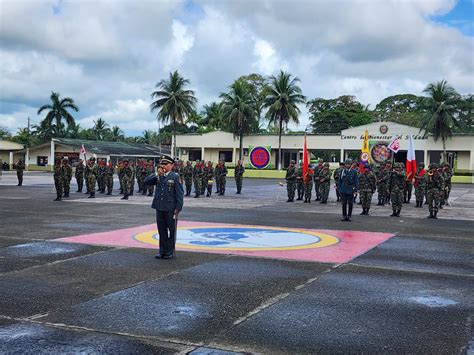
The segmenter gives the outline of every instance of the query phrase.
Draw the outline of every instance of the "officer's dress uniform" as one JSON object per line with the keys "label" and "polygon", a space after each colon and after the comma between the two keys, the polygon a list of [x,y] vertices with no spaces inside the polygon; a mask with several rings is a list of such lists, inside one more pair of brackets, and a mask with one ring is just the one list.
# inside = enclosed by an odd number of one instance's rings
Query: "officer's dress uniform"
{"label": "officer's dress uniform", "polygon": [[184,190],[177,173],[170,172],[162,176],[158,176],[154,174],[147,176],[144,181],[144,185],[156,185],[154,198],[151,207],[156,210],[156,219],[160,238],[159,249],[159,256],[166,258],[172,258],[174,255],[176,240],[176,221],[174,218],[174,210],[182,211]]}

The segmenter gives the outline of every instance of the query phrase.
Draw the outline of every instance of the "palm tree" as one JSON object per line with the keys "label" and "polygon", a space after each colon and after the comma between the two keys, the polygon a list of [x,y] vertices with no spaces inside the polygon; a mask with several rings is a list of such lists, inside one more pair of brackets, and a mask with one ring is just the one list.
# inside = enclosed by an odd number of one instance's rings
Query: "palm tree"
{"label": "palm tree", "polygon": [[124,139],[124,133],[120,128],[119,126],[115,125],[111,128],[111,129],[108,136],[109,139],[114,142],[121,141]]}
{"label": "palm tree", "polygon": [[80,138],[80,133],[82,129],[79,124],[76,124],[75,123],[68,125],[68,126],[66,130],[66,137],[69,138],[75,139]]}
{"label": "palm tree", "polygon": [[64,135],[65,133],[63,121],[64,119],[66,121],[67,125],[71,125],[75,123],[73,116],[66,109],[71,109],[77,112],[80,110],[75,104],[72,98],[68,97],[61,99],[59,93],[52,92],[51,97],[52,104],[48,104],[41,106],[37,113],[39,116],[43,110],[49,110],[45,118],[40,122],[40,126],[42,127],[43,131],[48,131],[54,136],[58,137]]}
{"label": "palm tree", "polygon": [[224,113],[223,109],[222,104],[217,103],[213,102],[208,105],[204,105],[203,110],[204,108],[204,114],[205,121],[209,129],[217,130],[226,130],[226,125]]}
{"label": "palm tree", "polygon": [[195,109],[197,102],[194,91],[190,90],[185,90],[185,86],[191,82],[187,79],[185,79],[176,71],[169,74],[169,79],[167,80],[163,79],[155,85],[159,90],[155,91],[151,94],[151,98],[156,99],[150,106],[152,112],[158,110],[157,118],[165,123],[170,121],[173,126],[173,152],[174,156],[177,156],[176,147],[176,123],[184,123],[185,120]]}
{"label": "palm tree", "polygon": [[108,135],[110,131],[109,124],[107,124],[100,116],[97,121],[94,121],[94,125],[93,130],[95,134],[97,140],[104,140],[104,138]]}
{"label": "palm tree", "polygon": [[424,129],[433,135],[434,140],[436,141],[441,138],[443,145],[443,160],[446,160],[447,156],[446,149],[446,140],[452,136],[453,126],[459,124],[457,120],[454,117],[456,109],[456,104],[460,97],[454,88],[449,85],[446,80],[442,80],[434,84],[430,84],[422,91],[430,96],[426,100],[426,108],[428,113],[422,121],[420,131]]}
{"label": "palm tree", "polygon": [[225,118],[229,124],[234,135],[239,137],[239,159],[242,160],[243,150],[243,136],[245,133],[249,133],[256,117],[251,92],[249,85],[242,80],[236,80],[230,87],[229,93],[221,93],[220,97],[222,98],[222,110]]}
{"label": "palm tree", "polygon": [[269,124],[278,125],[279,129],[278,165],[278,169],[281,170],[282,153],[281,150],[281,139],[283,127],[283,123],[287,124],[291,121],[298,124],[298,117],[300,110],[297,105],[305,103],[306,98],[302,93],[302,89],[296,84],[300,80],[297,78],[291,78],[292,74],[281,71],[277,76],[271,76],[267,95],[264,102],[264,107],[268,108],[266,115],[269,120]]}

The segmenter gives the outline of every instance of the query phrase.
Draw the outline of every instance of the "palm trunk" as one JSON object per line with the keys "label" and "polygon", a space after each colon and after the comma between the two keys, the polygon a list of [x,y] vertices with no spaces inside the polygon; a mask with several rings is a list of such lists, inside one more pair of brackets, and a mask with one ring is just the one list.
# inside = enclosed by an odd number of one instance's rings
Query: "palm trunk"
{"label": "palm trunk", "polygon": [[447,158],[446,143],[444,136],[442,139],[443,145],[443,157],[442,162],[447,162]]}
{"label": "palm trunk", "polygon": [[278,170],[281,170],[282,168],[282,156],[281,147],[282,129],[282,119],[280,116],[279,123],[279,138],[278,155]]}
{"label": "palm trunk", "polygon": [[241,128],[240,132],[239,145],[239,160],[242,160],[243,150],[243,133]]}
{"label": "palm trunk", "polygon": [[176,139],[176,119],[174,119],[173,122],[173,141],[172,148],[173,158],[177,158],[177,154]]}

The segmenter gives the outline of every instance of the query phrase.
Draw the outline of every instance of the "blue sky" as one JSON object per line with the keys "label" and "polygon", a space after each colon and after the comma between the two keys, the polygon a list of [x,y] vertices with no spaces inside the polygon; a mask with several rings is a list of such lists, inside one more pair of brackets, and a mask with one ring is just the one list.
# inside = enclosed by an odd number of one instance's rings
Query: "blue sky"
{"label": "blue sky", "polygon": [[[368,0],[278,0],[260,1],[238,0],[146,0],[95,1],[81,0],[0,0],[0,125],[13,132],[25,126],[29,115],[34,125],[44,118],[36,113],[40,105],[48,103],[51,90],[73,98],[81,110],[74,116],[82,128],[90,128],[99,116],[111,125],[120,126],[127,135],[138,135],[147,129],[157,129],[156,115],[150,112],[151,93],[159,81],[176,69],[191,82],[190,88],[196,91],[199,109],[215,100],[239,76],[254,73],[273,75],[282,69],[300,78],[302,91],[310,99],[318,97],[331,98],[346,94],[355,95],[361,103],[373,107],[387,96],[404,93],[420,95],[428,84],[445,78],[461,94],[474,93],[474,56],[473,1],[433,0],[378,1]],[[291,129],[303,129],[309,122],[307,109],[303,106],[299,127],[292,125]]]}

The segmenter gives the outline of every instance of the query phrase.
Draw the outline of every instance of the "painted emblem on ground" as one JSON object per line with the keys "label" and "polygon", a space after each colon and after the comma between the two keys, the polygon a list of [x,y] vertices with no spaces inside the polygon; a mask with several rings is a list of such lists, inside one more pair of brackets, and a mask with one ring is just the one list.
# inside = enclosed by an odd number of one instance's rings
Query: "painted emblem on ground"
{"label": "painted emblem on ground", "polygon": [[[237,225],[188,221],[180,221],[180,226],[177,233],[177,250],[226,254],[296,260],[332,263],[345,263],[366,252],[392,237],[392,234],[354,231],[299,229],[279,227]],[[156,225],[151,224],[138,227],[57,239],[61,242],[124,247],[149,248],[158,249],[159,241]]]}
{"label": "painted emblem on ground", "polygon": [[[262,251],[279,250],[295,250],[324,247],[335,244],[339,242],[338,238],[327,234],[306,230],[300,230],[283,228],[259,227],[246,226],[238,227],[224,227],[208,226],[210,227],[180,228],[178,232],[178,236],[177,247],[189,250],[202,250],[253,251],[258,250]],[[147,231],[149,232],[139,233],[134,237],[138,241],[155,245],[159,245],[159,234],[155,231]]]}

